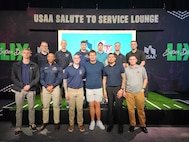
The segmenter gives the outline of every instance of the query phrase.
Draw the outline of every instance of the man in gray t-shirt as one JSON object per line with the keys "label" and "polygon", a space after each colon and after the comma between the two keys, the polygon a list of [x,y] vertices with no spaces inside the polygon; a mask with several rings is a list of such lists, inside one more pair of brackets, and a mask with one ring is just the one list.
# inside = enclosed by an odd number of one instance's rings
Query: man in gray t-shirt
{"label": "man in gray t-shirt", "polygon": [[[128,61],[130,56],[136,56],[137,60],[137,63],[135,63],[141,66],[145,66],[146,62],[146,58],[144,52],[143,51],[138,49],[138,45],[137,41],[131,41],[130,43],[131,47],[131,51],[126,54],[126,67],[130,66],[129,65],[129,61]],[[144,94],[145,94],[145,98],[149,97],[148,96],[148,86],[147,84]]]}
{"label": "man in gray t-shirt", "polygon": [[140,92],[143,87],[144,80],[147,79],[147,74],[145,68],[138,65],[136,65],[133,69],[130,65],[129,67],[125,69],[127,77],[127,82],[126,89],[129,93],[130,92],[134,94],[138,94],[136,93]]}
{"label": "man in gray t-shirt", "polygon": [[130,132],[134,132],[134,129],[136,125],[135,110],[135,106],[136,104],[137,114],[138,112],[138,117],[141,129],[144,133],[148,133],[146,126],[146,119],[144,109],[144,102],[145,100],[144,93],[148,80],[146,71],[144,67],[137,65],[137,57],[133,55],[129,57],[129,66],[125,69],[126,79],[126,92],[124,95],[124,96],[126,99],[128,109],[130,124],[129,130]]}

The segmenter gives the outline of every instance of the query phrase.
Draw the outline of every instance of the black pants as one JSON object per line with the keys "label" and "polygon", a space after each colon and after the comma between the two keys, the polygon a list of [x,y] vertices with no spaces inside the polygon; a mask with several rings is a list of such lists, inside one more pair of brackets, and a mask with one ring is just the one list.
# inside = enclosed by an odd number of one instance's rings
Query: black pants
{"label": "black pants", "polygon": [[148,98],[148,82],[144,92],[145,98]]}
{"label": "black pants", "polygon": [[123,99],[122,98],[118,99],[117,97],[117,93],[120,88],[120,86],[115,86],[117,87],[107,87],[108,103],[108,122],[110,126],[113,126],[114,122],[113,110],[114,106],[114,101],[115,103],[115,107],[116,111],[117,121],[119,125],[123,125],[123,112],[122,103]]}

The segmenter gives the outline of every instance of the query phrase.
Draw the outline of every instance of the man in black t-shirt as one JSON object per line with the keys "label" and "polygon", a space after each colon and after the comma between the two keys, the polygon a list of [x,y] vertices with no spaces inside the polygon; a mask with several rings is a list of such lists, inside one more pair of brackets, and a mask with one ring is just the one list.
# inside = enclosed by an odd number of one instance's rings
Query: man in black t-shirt
{"label": "man in black t-shirt", "polygon": [[62,68],[64,71],[66,67],[72,65],[73,63],[72,55],[71,54],[67,49],[66,46],[67,48],[67,44],[66,40],[61,40],[60,46],[61,44],[61,49],[55,53],[55,56],[56,60],[55,60],[57,64],[59,64]]}
{"label": "man in black t-shirt", "polygon": [[[41,41],[40,46],[40,52],[35,54],[33,58],[32,57],[32,61],[36,63],[39,67],[39,71],[41,67],[47,63],[47,56],[49,52],[48,45],[49,44],[45,41]],[[36,93],[41,95],[41,100],[43,104],[42,98],[42,96],[41,89],[42,87],[39,81],[39,85],[38,83],[36,90]]]}
{"label": "man in black t-shirt", "polygon": [[122,53],[121,55],[120,49],[121,47],[120,42],[116,42],[114,45],[115,50],[114,54],[116,58],[116,63],[122,64],[125,69],[126,63],[125,57]]}
{"label": "man in black t-shirt", "polygon": [[134,56],[132,55],[136,56],[137,60],[137,64],[141,66],[144,66],[146,61],[145,55],[144,52],[136,48],[138,47],[137,41],[131,41],[131,46],[132,50],[126,54],[126,62],[128,67],[129,62],[128,61],[130,56]]}
{"label": "man in black t-shirt", "polygon": [[42,41],[40,45],[40,53],[36,53],[33,58],[32,61],[38,64],[39,68],[40,68],[47,63],[47,56],[49,51],[48,48],[48,43],[44,41]]}
{"label": "man in black t-shirt", "polygon": [[[55,60],[57,64],[61,66],[63,71],[61,72],[64,73],[66,67],[67,67],[73,64],[73,61],[71,53],[68,51],[66,47],[67,47],[67,43],[66,40],[61,40],[60,47],[61,45],[61,49],[55,53],[55,58],[56,58]],[[60,104],[62,104],[62,96],[65,97],[65,91],[64,93],[63,83],[60,85],[62,89],[60,90],[62,90],[61,93]],[[67,102],[66,105],[67,109],[69,106],[69,102]]]}

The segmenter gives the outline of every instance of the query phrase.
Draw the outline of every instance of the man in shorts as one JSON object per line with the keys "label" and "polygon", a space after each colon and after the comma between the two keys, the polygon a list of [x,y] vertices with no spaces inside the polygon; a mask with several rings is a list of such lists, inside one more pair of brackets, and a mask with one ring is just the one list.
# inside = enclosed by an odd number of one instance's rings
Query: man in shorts
{"label": "man in shorts", "polygon": [[92,49],[89,53],[89,63],[88,61],[85,65],[86,75],[86,94],[87,100],[89,103],[89,108],[91,120],[89,128],[90,130],[94,130],[95,124],[95,115],[96,113],[96,117],[97,121],[96,124],[100,129],[104,130],[105,128],[102,122],[101,121],[101,112],[100,103],[102,100],[103,93],[102,90],[102,81],[103,71],[104,65],[100,62],[96,60],[96,52],[93,50]]}

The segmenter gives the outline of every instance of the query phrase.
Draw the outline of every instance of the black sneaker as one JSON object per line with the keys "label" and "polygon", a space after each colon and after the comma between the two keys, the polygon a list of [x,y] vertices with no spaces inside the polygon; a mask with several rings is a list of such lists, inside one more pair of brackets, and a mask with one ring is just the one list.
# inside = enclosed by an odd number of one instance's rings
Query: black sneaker
{"label": "black sneaker", "polygon": [[129,129],[128,133],[129,132],[131,133],[134,132],[135,127],[134,126],[130,126]]}
{"label": "black sneaker", "polygon": [[58,123],[59,124],[55,124],[55,130],[59,130],[60,128],[60,124]]}
{"label": "black sneaker", "polygon": [[83,104],[83,108],[88,108],[89,106],[88,102],[84,102]]}
{"label": "black sneaker", "polygon": [[113,128],[112,124],[111,126],[110,124],[107,129],[107,132],[111,132]]}
{"label": "black sneaker", "polygon": [[144,133],[148,133],[148,131],[146,127],[140,127],[141,129]]}
{"label": "black sneaker", "polygon": [[118,134],[122,134],[123,132],[123,125],[119,125],[118,130]]}

